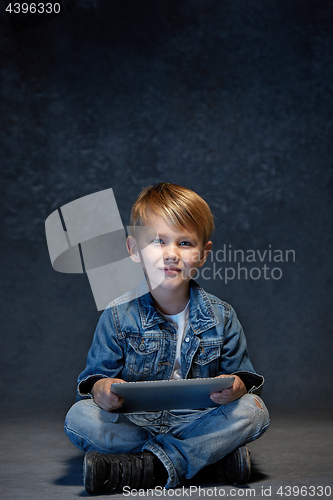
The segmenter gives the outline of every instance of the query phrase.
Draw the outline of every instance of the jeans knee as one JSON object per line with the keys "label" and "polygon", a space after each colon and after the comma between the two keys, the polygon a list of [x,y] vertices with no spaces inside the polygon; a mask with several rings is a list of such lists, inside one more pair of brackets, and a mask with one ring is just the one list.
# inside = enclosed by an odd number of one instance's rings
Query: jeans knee
{"label": "jeans knee", "polygon": [[254,424],[257,428],[257,432],[258,436],[257,437],[261,436],[267,429],[269,425],[270,421],[269,413],[265,404],[262,399],[258,396],[253,394],[247,394],[243,396],[245,405],[247,408],[248,414]]}
{"label": "jeans knee", "polygon": [[74,429],[76,428],[78,423],[82,420],[82,414],[84,411],[84,405],[82,408],[81,401],[80,401],[76,403],[69,409],[69,410],[66,415],[64,424],[65,426],[65,430],[68,429]]}
{"label": "jeans knee", "polygon": [[81,400],[74,404],[67,413],[64,424],[64,430],[67,436],[74,445],[79,449],[83,451],[88,451],[91,447],[89,426],[91,427],[93,419],[93,408],[91,404],[91,400]]}
{"label": "jeans knee", "polygon": [[90,408],[89,401],[83,400],[75,403],[69,410],[66,415],[64,424],[65,426],[65,433],[68,429],[70,431],[79,432],[86,427],[87,423],[92,420],[93,416]]}
{"label": "jeans knee", "polygon": [[269,414],[264,402],[259,396],[252,394],[247,393],[243,396],[237,401],[238,405],[237,410],[238,414],[250,421],[257,424],[261,427],[268,427],[269,423]]}
{"label": "jeans knee", "polygon": [[64,423],[65,427],[69,427],[71,426],[72,416],[75,411],[75,409],[73,413],[74,405],[68,411],[66,415]]}
{"label": "jeans knee", "polygon": [[67,436],[69,437],[70,433],[76,429],[77,425],[78,418],[77,403],[75,403],[68,411],[65,418],[64,425],[64,429]]}
{"label": "jeans knee", "polygon": [[263,400],[258,396],[254,394],[250,393],[248,393],[243,396],[240,400],[247,405],[250,405],[253,409],[257,411],[261,411],[265,413],[268,411]]}

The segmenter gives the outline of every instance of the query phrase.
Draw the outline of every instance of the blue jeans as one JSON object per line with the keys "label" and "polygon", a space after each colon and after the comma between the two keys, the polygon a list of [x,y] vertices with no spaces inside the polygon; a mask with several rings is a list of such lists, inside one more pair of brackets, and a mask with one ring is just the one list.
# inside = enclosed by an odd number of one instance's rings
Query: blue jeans
{"label": "blue jeans", "polygon": [[125,414],[116,412],[107,412],[96,405],[92,399],[82,400],[74,404],[67,414],[65,422],[65,432],[74,445],[83,451],[95,450],[104,453],[127,453],[149,450],[161,460],[168,472],[169,477],[165,488],[172,488],[181,485],[185,479],[190,479],[204,467],[217,461],[240,446],[259,438],[269,427],[269,414],[263,402],[257,395],[246,394],[230,404],[204,410],[180,410]]}

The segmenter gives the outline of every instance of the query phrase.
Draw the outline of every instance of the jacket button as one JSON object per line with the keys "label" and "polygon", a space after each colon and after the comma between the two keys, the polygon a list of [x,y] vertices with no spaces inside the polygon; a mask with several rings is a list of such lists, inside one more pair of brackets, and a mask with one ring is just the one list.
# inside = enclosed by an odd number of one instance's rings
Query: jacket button
{"label": "jacket button", "polygon": [[145,349],[145,344],[143,343],[139,345],[139,349],[140,351],[144,351]]}
{"label": "jacket button", "polygon": [[189,336],[188,338],[187,336],[185,339],[185,343],[186,341],[188,343],[190,340]]}

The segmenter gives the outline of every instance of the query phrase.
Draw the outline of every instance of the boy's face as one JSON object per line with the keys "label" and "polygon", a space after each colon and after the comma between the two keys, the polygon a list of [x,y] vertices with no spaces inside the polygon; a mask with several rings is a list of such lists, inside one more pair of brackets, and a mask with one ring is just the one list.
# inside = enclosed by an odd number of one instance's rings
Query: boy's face
{"label": "boy's face", "polygon": [[128,237],[128,249],[133,260],[141,262],[149,279],[151,288],[154,289],[159,286],[161,288],[171,290],[175,290],[186,286],[190,279],[194,276],[196,269],[204,264],[211,248],[212,243],[210,241],[204,246],[201,238],[196,231],[179,228],[175,228],[168,224],[162,217],[156,216],[149,217],[149,227],[143,229],[136,240],[132,237]]}

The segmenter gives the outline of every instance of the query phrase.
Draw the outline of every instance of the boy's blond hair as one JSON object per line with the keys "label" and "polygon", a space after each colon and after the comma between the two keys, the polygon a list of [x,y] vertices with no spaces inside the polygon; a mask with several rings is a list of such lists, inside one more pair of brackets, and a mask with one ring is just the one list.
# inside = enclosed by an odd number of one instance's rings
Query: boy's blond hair
{"label": "boy's blond hair", "polygon": [[135,226],[145,226],[149,225],[149,216],[158,215],[174,227],[181,227],[186,230],[191,229],[196,231],[203,240],[203,246],[207,243],[214,228],[214,219],[208,204],[195,192],[179,185],[163,182],[145,188],[138,196],[132,208],[130,222],[135,233]]}

